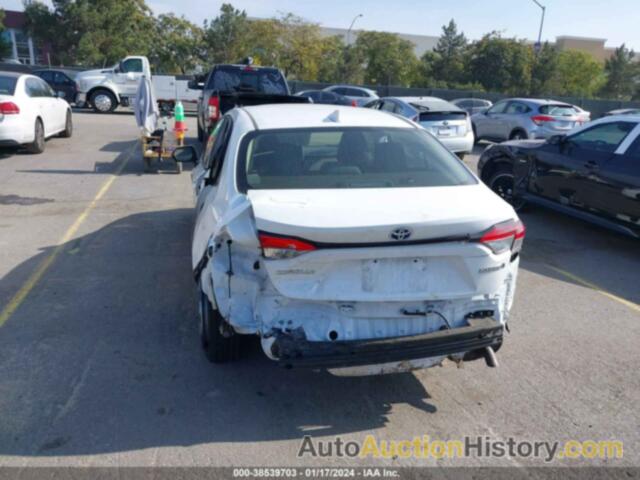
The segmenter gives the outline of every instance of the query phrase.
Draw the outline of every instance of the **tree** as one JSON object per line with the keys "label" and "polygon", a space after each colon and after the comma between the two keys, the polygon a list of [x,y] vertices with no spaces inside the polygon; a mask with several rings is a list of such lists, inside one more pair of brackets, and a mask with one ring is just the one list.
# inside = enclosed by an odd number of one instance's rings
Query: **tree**
{"label": "tree", "polygon": [[530,95],[536,95],[551,93],[552,83],[557,69],[558,61],[558,50],[547,42],[545,42],[538,53],[534,56],[531,75],[531,82]]}
{"label": "tree", "polygon": [[204,32],[201,28],[190,22],[184,16],[178,17],[173,14],[161,14],[156,21],[156,37],[151,48],[150,57],[156,71],[167,73],[178,73],[185,74],[194,70],[201,62]]}
{"label": "tree", "polygon": [[10,44],[5,39],[3,34],[5,30],[4,23],[5,12],[4,9],[0,9],[0,59],[4,59],[10,57],[12,54],[12,49]]}
{"label": "tree", "polygon": [[414,45],[410,42],[400,38],[395,34],[384,32],[367,31],[359,33],[355,45],[356,52],[364,61],[364,80],[366,84],[389,85],[400,85],[409,86],[416,81],[419,64],[414,52]]}
{"label": "tree", "polygon": [[552,93],[556,95],[574,96],[587,97],[585,98],[593,97],[602,85],[604,80],[603,67],[593,56],[585,52],[573,50],[559,52],[555,75],[551,83]]}
{"label": "tree", "polygon": [[467,78],[479,83],[488,91],[495,91],[513,94],[526,93],[529,89],[531,80],[532,50],[525,42],[514,39],[504,39],[495,31],[474,42],[469,48],[466,57]]}
{"label": "tree", "polygon": [[345,61],[346,57],[345,50],[345,46],[340,36],[333,36],[321,39],[320,48],[320,57],[318,61],[318,70],[317,81],[327,83],[339,83],[345,81],[345,72],[346,66]]}
{"label": "tree", "polygon": [[26,26],[32,36],[42,42],[49,41],[53,43],[54,52],[57,56],[56,60],[62,63],[72,63],[84,65],[105,65],[112,64],[126,55],[136,54],[147,55],[153,38],[154,24],[151,10],[147,7],[144,0],[52,0],[53,10],[39,2],[34,1],[25,4],[25,11],[27,18]]}
{"label": "tree", "polygon": [[441,81],[450,84],[459,83],[463,81],[464,71],[464,54],[467,47],[467,40],[463,33],[458,33],[457,26],[454,20],[451,20],[449,24],[442,27],[442,33],[434,50],[421,58],[425,64],[430,64],[429,69],[429,75],[436,81]]}
{"label": "tree", "polygon": [[604,68],[606,76],[606,82],[603,87],[601,93],[604,97],[619,99],[628,99],[634,92],[636,88],[638,72],[638,68],[634,61],[635,53],[624,45],[616,49],[612,57],[606,60]]}
{"label": "tree", "polygon": [[221,6],[219,15],[210,22],[205,20],[204,27],[204,36],[208,63],[212,64],[221,63],[236,63],[248,54],[249,22],[246,12],[235,9],[231,4],[226,3]]}

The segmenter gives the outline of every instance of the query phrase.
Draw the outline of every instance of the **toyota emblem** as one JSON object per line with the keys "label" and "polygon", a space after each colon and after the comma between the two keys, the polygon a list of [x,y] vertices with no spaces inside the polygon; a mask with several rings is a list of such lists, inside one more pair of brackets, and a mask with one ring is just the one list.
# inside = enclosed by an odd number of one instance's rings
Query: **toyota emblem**
{"label": "toyota emblem", "polygon": [[400,227],[395,229],[390,233],[390,237],[394,240],[401,241],[406,240],[410,238],[412,234],[412,231],[408,228],[404,227]]}

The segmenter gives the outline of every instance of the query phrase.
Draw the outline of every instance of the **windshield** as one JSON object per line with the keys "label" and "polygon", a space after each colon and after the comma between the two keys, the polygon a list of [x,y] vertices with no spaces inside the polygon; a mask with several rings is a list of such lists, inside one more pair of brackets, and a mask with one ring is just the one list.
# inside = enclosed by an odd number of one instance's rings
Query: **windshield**
{"label": "windshield", "polygon": [[270,94],[288,95],[288,90],[287,85],[282,75],[278,70],[270,69],[261,69],[234,67],[217,69],[209,79],[207,86],[207,90],[211,90],[223,92],[256,92]]}
{"label": "windshield", "polygon": [[17,77],[0,76],[0,94],[5,95],[14,95],[17,81]]}
{"label": "windshield", "polygon": [[238,189],[243,192],[253,189],[325,189],[435,187],[476,184],[476,180],[460,161],[428,133],[421,129],[393,128],[351,128],[326,128],[259,131],[250,134],[243,140],[238,165]]}

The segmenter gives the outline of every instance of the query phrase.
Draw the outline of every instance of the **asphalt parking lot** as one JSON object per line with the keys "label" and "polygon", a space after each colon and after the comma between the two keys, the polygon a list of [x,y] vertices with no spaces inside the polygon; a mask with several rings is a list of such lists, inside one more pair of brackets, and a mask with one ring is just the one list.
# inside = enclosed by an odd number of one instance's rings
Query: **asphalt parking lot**
{"label": "asphalt parking lot", "polygon": [[[144,173],[132,114],[101,115],[76,112],[74,138],[48,140],[44,155],[27,155],[5,149],[0,155],[0,464],[16,466],[279,465],[347,465],[355,461],[341,458],[297,459],[301,436],[362,440],[368,433],[387,440],[427,435],[444,440],[472,436],[534,440],[623,440],[623,460],[555,460],[552,465],[640,466],[640,376],[638,370],[640,327],[640,252],[638,242],[547,211],[532,209],[521,215],[528,229],[507,342],[499,353],[500,368],[490,370],[481,360],[458,368],[453,363],[423,371],[378,377],[340,378],[321,372],[281,370],[266,359],[256,342],[248,343],[246,358],[232,365],[210,365],[200,350],[190,258],[193,212],[189,173],[175,174],[170,167],[155,173]],[[544,465],[543,460],[475,458],[450,460],[417,459],[357,460],[360,464],[411,465]],[[195,123],[191,117],[189,134],[195,137]],[[466,159],[473,168],[478,155]]]}

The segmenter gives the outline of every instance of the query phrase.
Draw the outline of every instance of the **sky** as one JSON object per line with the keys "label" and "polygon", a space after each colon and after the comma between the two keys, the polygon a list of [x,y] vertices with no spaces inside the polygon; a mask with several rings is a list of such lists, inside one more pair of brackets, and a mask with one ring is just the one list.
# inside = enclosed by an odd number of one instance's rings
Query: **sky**
{"label": "sky", "polygon": [[[225,0],[237,8],[246,10],[249,16],[267,18],[290,12],[323,26],[347,28],[356,15],[363,14],[353,28],[439,36],[443,24],[453,18],[469,39],[476,39],[490,31],[500,31],[506,36],[536,40],[540,24],[541,9],[531,0],[362,0],[358,2],[350,0]],[[543,39],[553,41],[560,35],[591,37],[607,39],[607,46],[617,47],[623,43],[640,51],[640,37],[638,0],[540,0],[547,8]],[[173,13],[185,16],[200,25],[204,19],[215,17],[224,1],[212,0],[147,0],[147,4],[157,13]],[[0,8],[22,10],[22,0],[0,0]]]}

